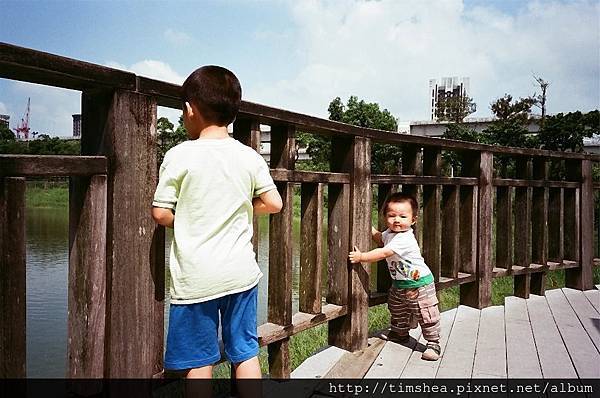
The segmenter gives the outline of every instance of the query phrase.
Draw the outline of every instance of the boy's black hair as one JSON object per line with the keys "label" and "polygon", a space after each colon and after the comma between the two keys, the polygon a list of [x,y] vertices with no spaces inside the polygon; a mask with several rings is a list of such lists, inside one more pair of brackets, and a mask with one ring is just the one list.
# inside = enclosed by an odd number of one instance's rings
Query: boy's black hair
{"label": "boy's black hair", "polygon": [[386,199],[382,208],[382,215],[385,216],[387,212],[387,208],[390,203],[403,202],[409,202],[411,206],[413,214],[413,218],[418,216],[418,210],[419,206],[417,200],[413,195],[401,192],[397,192],[392,194]]}
{"label": "boy's black hair", "polygon": [[206,120],[219,126],[226,126],[234,121],[240,107],[242,90],[240,83],[234,73],[223,67],[212,65],[207,65],[199,68],[189,75],[182,86],[182,101],[194,104]]}

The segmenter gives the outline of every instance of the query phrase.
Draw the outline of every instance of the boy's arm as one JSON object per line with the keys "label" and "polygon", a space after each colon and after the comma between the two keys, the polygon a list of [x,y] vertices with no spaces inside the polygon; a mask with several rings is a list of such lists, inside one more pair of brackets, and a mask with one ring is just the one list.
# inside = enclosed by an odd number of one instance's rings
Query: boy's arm
{"label": "boy's arm", "polygon": [[152,207],[152,216],[156,223],[163,226],[173,228],[174,224],[174,215],[171,209],[156,207]]}
{"label": "boy's arm", "polygon": [[277,213],[281,210],[283,205],[281,197],[277,189],[273,189],[266,192],[261,193],[259,196],[253,199],[253,207],[255,215],[270,214]]}
{"label": "boy's arm", "polygon": [[352,263],[366,262],[371,263],[379,261],[387,258],[393,255],[395,253],[390,249],[385,247],[374,249],[370,251],[363,253],[355,246],[353,251],[349,252],[349,258]]}
{"label": "boy's arm", "polygon": [[382,233],[373,227],[372,228],[371,232],[372,234],[372,238],[374,242],[379,246],[377,247],[383,247],[384,245],[382,237]]}

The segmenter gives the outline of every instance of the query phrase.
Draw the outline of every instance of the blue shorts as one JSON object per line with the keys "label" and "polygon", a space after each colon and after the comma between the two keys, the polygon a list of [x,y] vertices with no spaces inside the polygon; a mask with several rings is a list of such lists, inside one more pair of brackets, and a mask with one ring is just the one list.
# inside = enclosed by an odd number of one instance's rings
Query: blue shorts
{"label": "blue shorts", "polygon": [[239,363],[258,355],[259,347],[258,343],[256,314],[257,302],[257,285],[249,290],[200,303],[190,304],[171,304],[170,309],[166,351],[165,356],[165,369],[172,370],[181,370],[201,367],[214,364],[221,359],[218,338],[219,312],[221,316],[222,334],[225,355],[231,363]]}

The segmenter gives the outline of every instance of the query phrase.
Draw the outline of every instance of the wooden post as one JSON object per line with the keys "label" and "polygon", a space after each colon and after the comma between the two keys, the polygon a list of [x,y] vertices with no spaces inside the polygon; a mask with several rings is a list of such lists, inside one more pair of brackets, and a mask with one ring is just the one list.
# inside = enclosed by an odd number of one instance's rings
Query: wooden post
{"label": "wooden post", "polygon": [[[543,266],[547,266],[548,256],[548,221],[549,191],[548,187],[533,188],[532,201],[535,205],[532,211],[532,262]],[[533,161],[533,178],[537,180],[547,181],[549,174],[549,162],[543,158],[538,158]],[[532,274],[531,279],[531,293],[544,296],[546,280],[546,271]]]}
{"label": "wooden post", "polygon": [[[532,191],[530,187],[515,187],[515,223],[514,246],[514,260],[515,264],[521,267],[529,267],[531,263],[531,235]],[[528,298],[530,293],[531,273],[514,276],[514,293],[516,297]],[[531,179],[532,175],[532,161],[526,158],[518,158],[516,164],[517,178]]]}
{"label": "wooden post", "polygon": [[[332,160],[332,170],[339,171],[350,171],[349,208],[349,239],[345,241],[340,240],[338,248],[332,249],[340,251],[338,259],[341,263],[343,257],[344,265],[350,267],[346,282],[348,291],[347,295],[348,314],[329,323],[329,344],[351,351],[362,349],[367,346],[368,327],[368,308],[369,282],[370,265],[363,263],[349,265],[347,256],[352,247],[356,246],[364,250],[370,247],[371,209],[372,202],[370,177],[371,155],[371,140],[363,137],[356,137],[349,148],[348,141],[334,139],[336,152],[341,154],[340,149],[345,149],[345,154]],[[336,278],[335,288],[341,290],[337,285],[344,282]],[[335,227],[330,224],[329,228]],[[340,216],[339,212],[336,217]]]}
{"label": "wooden post", "polygon": [[[164,249],[164,240],[156,238],[161,236],[160,230],[151,218],[149,208],[155,189],[158,175],[156,151],[157,142],[156,125],[156,101],[152,97],[119,90],[113,93],[102,91],[86,91],[82,97],[82,155],[103,154],[109,158],[109,168],[107,198],[107,260],[105,358],[104,376],[114,378],[148,378],[163,371],[164,309],[164,256],[155,255]],[[77,183],[72,187],[76,191],[85,191]]]}
{"label": "wooden post", "polygon": [[106,236],[107,204],[107,176],[97,175],[90,178],[84,177],[71,177],[69,198],[70,209],[69,220],[69,274],[68,305],[69,309],[68,326],[68,378],[103,378],[105,365],[104,360],[106,309]]}
{"label": "wooden post", "polygon": [[26,271],[25,228],[25,178],[0,178],[0,378],[26,378]]}
{"label": "wooden post", "polygon": [[[349,306],[348,299],[348,287],[349,275],[348,250],[350,237],[349,233],[350,227],[349,206],[350,188],[348,184],[328,184],[328,284],[327,303],[343,306]],[[340,172],[351,173],[353,162],[352,140],[346,138],[333,137],[331,143],[332,151],[330,159],[330,168],[332,172]],[[346,315],[328,322],[328,344],[344,348],[348,346],[347,342],[350,338],[350,328],[345,325],[349,322],[350,316]]]}
{"label": "wooden post", "polygon": [[[392,283],[386,259],[377,262],[377,276],[376,274],[377,282],[377,292],[387,293]],[[383,210],[382,208],[385,201],[387,197],[391,194],[392,190],[392,186],[387,184],[378,184],[378,206],[379,214],[381,214]],[[380,221],[378,216],[378,226],[379,230],[383,232],[387,228],[384,223]]]}
{"label": "wooden post", "polygon": [[300,268],[299,311],[307,313],[316,314],[321,312],[321,306],[322,296],[321,292],[322,248],[323,222],[323,184],[304,183],[301,187],[301,235],[300,258]]}
{"label": "wooden post", "polygon": [[477,234],[477,264],[476,269],[477,279],[473,282],[460,285],[460,303],[466,305],[480,309],[489,306],[491,302],[492,270],[492,231],[493,209],[493,196],[494,188],[492,183],[493,177],[493,154],[489,152],[481,152],[479,164],[479,177],[478,196],[479,210]]}
{"label": "wooden post", "polygon": [[575,173],[579,174],[579,179],[581,183],[580,196],[580,211],[578,215],[580,221],[579,225],[580,229],[580,246],[579,250],[580,264],[578,268],[567,269],[565,272],[565,283],[567,287],[582,290],[588,290],[592,288],[593,284],[593,235],[594,213],[594,205],[592,173],[592,161],[585,159],[580,161],[580,167],[567,167],[572,177],[577,177]]}
{"label": "wooden post", "polygon": [[[260,153],[261,145],[261,136],[260,125],[258,121],[249,119],[235,119],[233,126],[233,137],[244,144],[254,149],[256,152]],[[259,239],[260,235],[258,218],[256,215],[253,219],[253,235],[252,240],[254,252],[257,259],[258,259],[258,255]]]}
{"label": "wooden post", "polygon": [[[284,326],[292,325],[292,242],[293,208],[293,184],[288,182],[276,183],[283,201],[283,208],[281,212],[270,216],[269,240],[269,269],[268,322]],[[291,126],[273,126],[271,130],[271,168],[294,169],[295,155],[295,128]],[[289,337],[268,345],[270,375],[274,378],[289,378],[291,370],[289,352]]]}
{"label": "wooden post", "polygon": [[[442,230],[441,219],[441,186],[437,185],[425,185],[423,188],[423,234],[427,236],[427,239],[423,239],[422,245],[422,250],[425,261],[432,273],[435,280],[438,281],[441,275],[441,259],[440,255]],[[423,153],[423,175],[436,176],[441,175],[441,152],[439,148],[433,148],[425,147]]]}

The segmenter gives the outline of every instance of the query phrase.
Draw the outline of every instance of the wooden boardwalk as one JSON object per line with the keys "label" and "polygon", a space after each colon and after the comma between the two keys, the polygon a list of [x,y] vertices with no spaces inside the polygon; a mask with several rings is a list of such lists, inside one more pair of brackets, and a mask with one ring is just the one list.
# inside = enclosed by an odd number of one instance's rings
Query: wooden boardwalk
{"label": "wooden boardwalk", "polygon": [[499,378],[503,379],[524,378],[600,378],[600,290],[581,291],[566,288],[546,291],[545,297],[532,295],[529,299],[506,297],[504,306],[494,306],[479,310],[463,306],[442,313],[442,358],[435,362],[420,360],[425,341],[422,337],[419,328],[411,331],[412,341],[402,345],[387,341],[381,336],[372,337],[368,348],[354,354],[335,347],[330,347],[312,356],[292,372],[292,378],[427,378]]}

